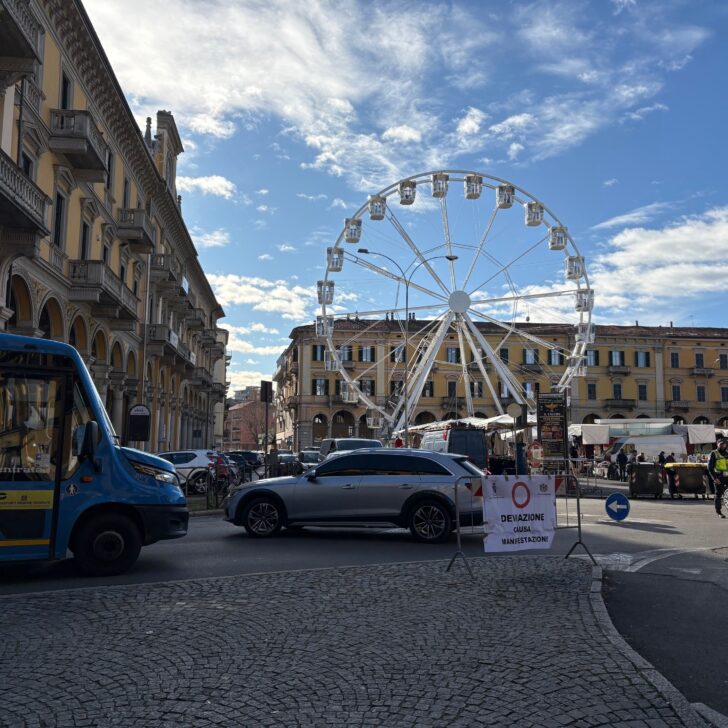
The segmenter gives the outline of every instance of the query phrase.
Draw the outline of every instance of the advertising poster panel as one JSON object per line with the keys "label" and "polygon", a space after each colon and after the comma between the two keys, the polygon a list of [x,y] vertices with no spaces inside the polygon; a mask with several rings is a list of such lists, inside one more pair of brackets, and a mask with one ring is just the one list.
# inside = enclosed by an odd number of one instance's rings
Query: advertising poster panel
{"label": "advertising poster panel", "polygon": [[486,479],[483,492],[484,549],[486,553],[492,553],[538,549],[549,549],[553,542],[553,538],[557,523],[554,478],[547,475],[530,476],[491,476]]}
{"label": "advertising poster panel", "polygon": [[563,472],[565,468],[565,462],[567,458],[568,436],[567,406],[565,393],[554,393],[542,394],[538,393],[537,398],[537,417],[538,439],[541,445],[543,457],[543,470],[554,472]]}

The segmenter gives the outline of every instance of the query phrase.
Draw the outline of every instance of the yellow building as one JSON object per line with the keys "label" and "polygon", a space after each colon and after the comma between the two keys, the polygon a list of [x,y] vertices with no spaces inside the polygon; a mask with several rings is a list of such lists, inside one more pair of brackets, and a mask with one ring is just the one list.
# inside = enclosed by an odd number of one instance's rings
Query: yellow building
{"label": "yellow building", "polygon": [[206,447],[222,441],[227,333],[216,326],[222,311],[199,264],[196,251],[182,217],[175,185],[177,156],[184,150],[171,112],[158,111],[154,136],[149,118],[142,136],[82,4],[74,0],[0,0],[0,323],[0,330],[69,342],[77,348],[87,362],[117,431],[123,435],[127,408],[142,401],[153,411],[152,439],[144,446],[152,451],[182,447]]}
{"label": "yellow building", "polygon": [[[570,422],[588,423],[601,418],[673,417],[676,422],[709,423],[728,429],[728,329],[595,326],[595,340],[588,348],[585,368],[573,379],[569,392]],[[323,437],[376,436],[366,422],[366,409],[361,402],[349,403],[342,394],[341,377],[327,362],[325,339],[317,337],[314,325],[297,327],[290,334],[292,342],[279,358],[276,374],[276,426],[278,447],[300,448],[320,442]],[[343,364],[350,376],[369,392],[374,403],[387,409],[398,396],[404,376],[402,327],[394,320],[350,320],[336,320],[333,336],[334,346],[347,348]],[[498,353],[532,399],[538,391],[548,392],[563,374],[566,362],[559,352],[574,350],[576,329],[568,325],[523,323],[517,328],[554,348],[539,347],[531,341],[514,336],[501,346]],[[410,424],[467,416],[462,357],[455,332],[449,333],[438,352],[420,400],[410,405]],[[500,413],[474,359],[482,355],[467,348],[464,353],[475,416],[490,417]],[[503,408],[515,400],[484,358],[491,385]],[[409,320],[409,359],[432,322]],[[489,324],[476,324],[486,340],[494,349],[502,342],[503,331]]]}

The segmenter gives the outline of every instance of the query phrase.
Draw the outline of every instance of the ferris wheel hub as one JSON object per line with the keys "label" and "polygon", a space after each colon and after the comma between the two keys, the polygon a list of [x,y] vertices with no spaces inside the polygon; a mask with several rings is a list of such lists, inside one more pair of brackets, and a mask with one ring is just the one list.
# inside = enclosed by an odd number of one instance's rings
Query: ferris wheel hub
{"label": "ferris wheel hub", "polygon": [[454,313],[462,314],[468,311],[471,305],[471,299],[468,293],[462,290],[456,290],[451,293],[448,301],[450,310]]}

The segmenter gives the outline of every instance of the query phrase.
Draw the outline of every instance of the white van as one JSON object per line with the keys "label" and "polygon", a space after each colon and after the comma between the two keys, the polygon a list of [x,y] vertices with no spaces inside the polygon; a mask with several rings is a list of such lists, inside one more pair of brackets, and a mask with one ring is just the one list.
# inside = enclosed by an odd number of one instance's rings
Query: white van
{"label": "white van", "polygon": [[465,455],[475,465],[482,470],[486,469],[488,458],[486,434],[482,428],[449,427],[425,432],[424,431],[420,445],[420,448],[436,452],[451,453]]}
{"label": "white van", "polygon": [[661,451],[667,456],[673,453],[677,462],[684,461],[687,455],[685,439],[679,435],[648,435],[644,436],[632,436],[622,437],[616,440],[605,454],[612,462],[616,462],[617,455],[622,450],[629,456],[633,451],[637,457],[643,453],[647,462],[656,461]]}

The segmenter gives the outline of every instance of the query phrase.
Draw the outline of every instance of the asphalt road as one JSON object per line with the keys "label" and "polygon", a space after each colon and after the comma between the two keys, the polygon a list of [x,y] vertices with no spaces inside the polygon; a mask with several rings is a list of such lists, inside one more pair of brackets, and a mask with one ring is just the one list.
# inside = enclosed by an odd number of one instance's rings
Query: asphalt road
{"label": "asphalt road", "polygon": [[[633,500],[627,520],[618,524],[606,516],[603,499],[583,498],[583,541],[607,571],[605,600],[616,627],[638,652],[648,659],[693,702],[702,702],[728,715],[728,683],[724,660],[728,641],[724,629],[728,598],[728,521],[717,518],[710,500]],[[132,572],[117,578],[88,579],[75,576],[72,561],[47,566],[0,568],[0,596],[59,589],[93,588],[101,584],[133,584],[349,565],[448,559],[455,553],[455,541],[438,545],[415,544],[405,530],[306,529],[302,531],[284,531],[276,538],[264,540],[250,539],[242,530],[222,521],[219,516],[193,517],[187,537],[146,547]],[[468,558],[500,558],[484,555],[480,531],[465,529],[462,547]],[[566,554],[578,538],[575,527],[558,531],[551,554]],[[576,525],[576,501],[558,499],[559,526]],[[588,558],[579,545],[573,554],[579,558]]]}

